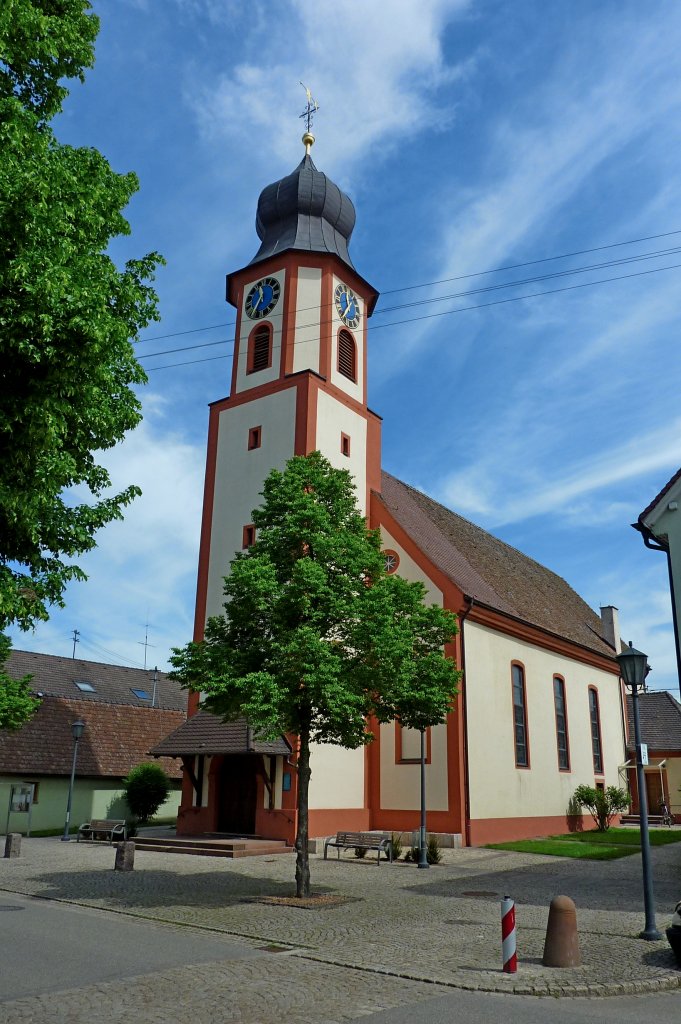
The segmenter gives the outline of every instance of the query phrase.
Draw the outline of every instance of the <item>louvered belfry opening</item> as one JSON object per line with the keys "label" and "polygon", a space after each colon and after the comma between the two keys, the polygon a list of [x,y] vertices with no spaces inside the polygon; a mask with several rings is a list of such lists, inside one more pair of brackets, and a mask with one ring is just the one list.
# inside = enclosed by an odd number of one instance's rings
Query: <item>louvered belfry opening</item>
{"label": "louvered belfry opening", "polygon": [[352,381],[356,382],[356,348],[354,339],[349,331],[343,330],[339,333],[338,340],[338,371]]}
{"label": "louvered belfry opening", "polygon": [[270,364],[270,328],[262,324],[256,331],[252,343],[252,362],[250,372],[255,372],[267,368]]}

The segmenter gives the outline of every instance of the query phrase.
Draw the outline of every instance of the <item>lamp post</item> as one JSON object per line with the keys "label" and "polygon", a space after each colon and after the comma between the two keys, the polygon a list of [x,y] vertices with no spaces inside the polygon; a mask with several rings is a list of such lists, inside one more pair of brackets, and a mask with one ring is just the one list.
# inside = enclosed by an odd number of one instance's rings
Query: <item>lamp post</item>
{"label": "lamp post", "polygon": [[638,700],[638,688],[643,686],[648,669],[647,655],[630,646],[624,648],[617,658],[623,683],[631,689],[636,755],[636,768],[639,805],[645,917],[645,928],[638,936],[651,942],[663,938],[656,926],[649,837],[647,797],[642,757]]}
{"label": "lamp post", "polygon": [[427,859],[426,824],[426,730],[421,728],[420,737],[421,746],[420,771],[421,809],[420,833],[418,869],[428,869],[430,866]]}
{"label": "lamp post", "polygon": [[83,733],[85,726],[85,722],[79,719],[71,724],[71,732],[73,737],[74,743],[72,765],[67,804],[64,834],[61,838],[62,842],[70,841],[69,831],[72,801],[77,757],[78,743]]}

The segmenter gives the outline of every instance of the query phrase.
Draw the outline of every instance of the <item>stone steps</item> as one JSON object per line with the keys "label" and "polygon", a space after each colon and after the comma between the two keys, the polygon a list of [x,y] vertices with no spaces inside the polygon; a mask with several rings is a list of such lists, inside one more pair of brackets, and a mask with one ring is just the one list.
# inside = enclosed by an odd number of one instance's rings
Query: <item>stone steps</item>
{"label": "stone steps", "polygon": [[141,836],[134,838],[136,851],[148,851],[203,856],[219,857],[231,859],[247,857],[289,853],[293,851],[284,841],[255,839],[191,838],[166,838]]}

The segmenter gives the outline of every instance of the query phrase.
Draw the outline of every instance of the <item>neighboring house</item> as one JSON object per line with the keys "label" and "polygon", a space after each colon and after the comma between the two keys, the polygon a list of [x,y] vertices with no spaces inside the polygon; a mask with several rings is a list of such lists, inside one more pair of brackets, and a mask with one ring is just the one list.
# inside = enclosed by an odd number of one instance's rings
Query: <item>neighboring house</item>
{"label": "neighboring house", "polygon": [[[32,674],[31,692],[42,700],[39,709],[29,722],[18,731],[0,730],[0,831],[5,829],[12,787],[24,782],[34,785],[34,803],[31,816],[31,830],[63,828],[74,746],[70,724],[80,718],[86,726],[79,744],[71,821],[74,826],[93,818],[130,817],[123,798],[122,780],[137,763],[152,760],[148,752],[157,741],[185,720],[186,694],[162,672],[152,672],[101,663],[14,650],[5,665],[9,674],[17,679]],[[176,762],[164,759],[161,764],[175,785],[159,816],[174,816],[178,808],[181,773]],[[15,812],[10,815],[9,829],[26,832],[28,814]]]}
{"label": "neighboring house", "polygon": [[[227,299],[237,310],[230,396],[211,404],[194,638],[201,641],[207,616],[222,613],[222,582],[236,551],[249,547],[256,537],[251,518],[267,474],[294,456],[319,450],[335,465],[353,473],[359,506],[383,538],[387,570],[424,583],[428,599],[450,609],[459,616],[460,632],[450,651],[465,672],[461,692],[447,723],[426,731],[428,828],[472,844],[565,831],[573,821],[571,798],[578,784],[616,785],[625,750],[624,710],[615,651],[616,609],[604,608],[602,620],[561,577],[381,469],[381,418],[367,406],[367,323],[379,295],[356,270],[347,251],[356,216],[350,199],[312,163],[308,150],[293,174],[263,189],[255,223],[262,245],[251,263],[227,276]],[[186,767],[178,832],[255,831],[264,837],[294,839],[296,794],[295,739],[262,749],[243,722],[227,727],[204,712],[197,715],[199,696],[190,696],[188,723],[154,750],[181,758]],[[311,837],[325,836],[339,829],[413,830],[419,824],[419,733],[391,724],[378,729],[376,741],[359,751],[319,744],[312,750],[309,824]]]}
{"label": "neighboring house", "polygon": [[[640,692],[638,697],[641,738],[648,748],[648,765],[644,768],[648,810],[650,815],[659,815],[662,799],[677,822],[681,822],[681,705],[669,692]],[[632,813],[639,814],[639,805],[635,758],[634,734],[631,696],[627,696],[627,703],[630,741],[627,746],[627,758],[626,773],[632,801]]]}
{"label": "neighboring house", "polygon": [[681,642],[680,638],[681,614],[681,468],[674,475],[639,516],[633,527],[641,533],[646,546],[654,550],[666,553],[671,597],[677,668],[677,677],[681,691]]}

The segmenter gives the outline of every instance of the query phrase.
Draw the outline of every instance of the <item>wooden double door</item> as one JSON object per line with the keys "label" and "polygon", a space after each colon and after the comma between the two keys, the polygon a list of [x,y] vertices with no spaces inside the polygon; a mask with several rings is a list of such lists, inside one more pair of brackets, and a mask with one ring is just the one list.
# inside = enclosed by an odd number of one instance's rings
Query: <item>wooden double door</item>
{"label": "wooden double door", "polygon": [[255,834],[255,824],[257,789],[257,755],[225,755],[219,770],[219,796],[217,830],[222,833],[244,836],[251,836]]}

